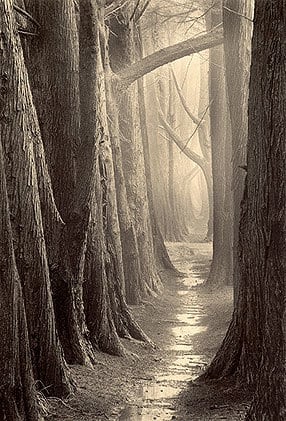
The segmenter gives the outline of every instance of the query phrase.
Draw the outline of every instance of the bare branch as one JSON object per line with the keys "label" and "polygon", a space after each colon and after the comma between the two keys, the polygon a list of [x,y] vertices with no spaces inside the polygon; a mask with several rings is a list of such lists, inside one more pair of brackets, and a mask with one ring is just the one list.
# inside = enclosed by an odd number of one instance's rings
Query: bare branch
{"label": "bare branch", "polygon": [[195,129],[186,143],[184,147],[184,149],[186,148],[188,144],[191,140],[201,125],[201,123],[202,123],[205,116],[211,104],[211,101],[206,108],[206,109],[203,114],[200,120]]}
{"label": "bare branch", "polygon": [[236,11],[225,6],[223,6],[223,10],[224,9],[232,13],[244,18],[249,21],[252,22],[253,22],[253,19],[249,18],[249,17],[242,14],[237,11]]}
{"label": "bare branch", "polygon": [[129,20],[131,21],[129,22],[131,22],[135,15],[139,6],[141,0],[137,0],[136,4],[132,13]]}
{"label": "bare branch", "polygon": [[150,72],[166,64],[174,61],[186,56],[217,46],[223,42],[223,32],[222,25],[220,24],[212,30],[206,33],[202,34],[168,47],[162,49],[148,56],[117,73],[123,85],[129,85],[141,77]]}
{"label": "bare branch", "polygon": [[180,99],[183,106],[187,114],[191,119],[194,123],[198,125],[200,121],[192,112],[188,106],[188,105],[185,98],[179,85],[173,69],[172,67],[170,68],[172,76],[173,77],[175,86]]}
{"label": "bare branch", "polygon": [[141,11],[136,15],[135,22],[138,22],[141,18],[145,12],[149,5],[151,0],[147,0]]}
{"label": "bare branch", "polygon": [[188,148],[184,148],[186,147],[181,139],[168,123],[164,117],[163,112],[159,109],[158,113],[160,120],[161,123],[164,129],[182,152],[190,159],[194,162],[204,171],[205,167],[205,160],[200,155],[193,151]]}
{"label": "bare branch", "polygon": [[113,14],[120,9],[125,5],[131,0],[114,0],[110,5],[105,8],[105,19],[107,19],[112,14]]}
{"label": "bare branch", "polygon": [[23,16],[30,20],[30,21],[38,27],[40,27],[40,26],[39,22],[35,19],[25,10],[16,5],[13,6],[15,10]]}

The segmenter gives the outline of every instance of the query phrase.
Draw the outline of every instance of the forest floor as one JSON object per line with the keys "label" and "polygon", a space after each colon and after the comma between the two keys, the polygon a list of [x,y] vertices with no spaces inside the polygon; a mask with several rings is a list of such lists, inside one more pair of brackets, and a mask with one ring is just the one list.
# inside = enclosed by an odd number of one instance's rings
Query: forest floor
{"label": "forest floor", "polygon": [[50,414],[46,420],[61,421],[92,421],[96,420],[125,421],[150,421],[155,420],[166,421],[173,420],[182,421],[243,420],[248,404],[248,391],[237,390],[226,385],[198,385],[192,382],[211,361],[223,338],[232,315],[232,288],[227,288],[210,292],[200,285],[206,278],[209,268],[211,256],[211,243],[169,243],[168,248],[173,262],[179,270],[187,275],[183,278],[173,278],[167,274],[163,274],[165,288],[161,295],[140,306],[132,306],[136,319],[155,344],[156,348],[134,341],[123,340],[127,349],[133,354],[132,358],[113,357],[99,352],[95,368],[73,366],[71,370],[77,383],[77,391],[65,401],[50,399]]}

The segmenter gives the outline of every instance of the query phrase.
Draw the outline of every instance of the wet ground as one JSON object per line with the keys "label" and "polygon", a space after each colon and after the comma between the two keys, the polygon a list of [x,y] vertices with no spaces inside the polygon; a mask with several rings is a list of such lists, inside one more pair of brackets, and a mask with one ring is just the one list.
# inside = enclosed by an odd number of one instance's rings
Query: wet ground
{"label": "wet ground", "polygon": [[178,269],[187,275],[182,278],[173,278],[164,273],[165,287],[162,296],[152,299],[144,305],[133,307],[133,312],[143,329],[157,346],[155,349],[136,341],[124,341],[125,346],[135,357],[131,359],[113,357],[102,353],[98,354],[97,365],[93,370],[83,367],[72,367],[73,375],[78,385],[77,393],[64,403],[56,403],[52,420],[92,421],[96,420],[125,421],[150,421],[154,420],[167,421],[173,420],[186,421],[243,420],[247,403],[244,395],[228,387],[197,385],[192,382],[210,362],[222,341],[231,318],[232,310],[232,289],[228,288],[211,293],[205,290],[201,285],[207,276],[211,257],[211,243],[169,243],[168,247],[172,260]]}
{"label": "wet ground", "polygon": [[192,249],[188,244],[180,243],[174,243],[168,247],[172,254],[173,261],[178,269],[186,273],[186,277],[177,279],[178,284],[174,293],[180,297],[183,304],[169,321],[171,334],[168,341],[164,345],[165,350],[169,352],[170,359],[169,364],[162,373],[157,373],[151,381],[147,381],[138,387],[136,401],[125,406],[119,416],[118,421],[136,421],[167,420],[176,419],[176,409],[173,404],[174,400],[192,379],[196,378],[209,362],[209,356],[197,353],[193,345],[193,337],[209,329],[204,323],[205,309],[194,287],[202,283],[211,255],[211,243],[192,244]]}

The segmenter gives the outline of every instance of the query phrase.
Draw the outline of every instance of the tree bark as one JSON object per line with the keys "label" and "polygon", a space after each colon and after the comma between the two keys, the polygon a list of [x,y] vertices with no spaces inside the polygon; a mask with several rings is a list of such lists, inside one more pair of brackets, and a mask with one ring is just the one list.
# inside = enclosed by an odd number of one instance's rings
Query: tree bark
{"label": "tree bark", "polygon": [[[14,251],[12,229],[10,219],[10,210],[9,206],[3,156],[2,144],[0,141],[0,194],[1,198],[0,205],[0,253],[1,257],[0,262],[0,330],[5,340],[1,341],[0,350],[0,367],[1,371],[0,392],[0,416],[2,420],[29,421],[40,421],[40,417],[37,409],[34,383],[35,381],[33,376],[24,303],[20,281],[16,265],[16,261]],[[1,28],[5,30],[5,25],[3,25],[3,18],[6,14],[7,20],[11,18],[12,9],[10,1],[0,2],[0,18]],[[0,106],[0,124],[2,124],[3,114]],[[0,56],[4,53],[0,46]],[[4,87],[1,82],[1,87]]]}
{"label": "tree bark", "polygon": [[46,388],[46,393],[59,396],[63,396],[71,392],[71,388],[56,331],[54,313],[51,294],[49,273],[43,227],[38,184],[35,161],[34,144],[41,145],[41,138],[36,114],[33,102],[19,38],[14,36],[16,30],[16,23],[12,16],[12,6],[10,2],[1,2],[2,10],[1,16],[2,20],[1,26],[6,40],[2,43],[1,66],[3,89],[3,116],[9,115],[9,119],[2,120],[1,129],[1,138],[3,146],[7,184],[10,206],[16,261],[22,285],[26,312],[34,375]]}
{"label": "tree bark", "polygon": [[[151,294],[159,292],[161,284],[156,268],[155,263],[147,195],[146,181],[143,150],[140,132],[139,110],[135,98],[138,98],[138,92],[135,85],[124,92],[118,91],[115,94],[119,111],[119,127],[123,138],[121,140],[121,151],[123,162],[123,167],[128,200],[136,231],[142,276],[138,286],[142,290],[138,293],[143,297],[146,293]],[[135,55],[135,44],[133,22],[128,22],[128,15],[129,11],[126,10],[110,22],[111,32],[109,43],[111,69],[115,72],[124,67],[128,67],[134,59]]]}
{"label": "tree bark", "polygon": [[[247,353],[256,349],[260,350],[256,392],[246,420],[251,421],[283,421],[286,416],[286,376],[285,361],[286,339],[285,331],[286,267],[286,257],[285,253],[286,241],[286,189],[285,185],[286,169],[285,161],[286,151],[286,129],[285,124],[286,112],[284,99],[286,82],[285,64],[286,54],[285,48],[286,12],[286,2],[276,0],[269,3],[264,0],[255,4],[249,95],[249,113],[247,158],[246,207],[243,230],[240,241],[246,263],[242,270],[242,281],[248,280],[248,300],[252,300],[251,307],[252,312],[248,321],[246,336],[248,346]],[[258,346],[253,348],[250,341],[256,341],[260,340]]]}

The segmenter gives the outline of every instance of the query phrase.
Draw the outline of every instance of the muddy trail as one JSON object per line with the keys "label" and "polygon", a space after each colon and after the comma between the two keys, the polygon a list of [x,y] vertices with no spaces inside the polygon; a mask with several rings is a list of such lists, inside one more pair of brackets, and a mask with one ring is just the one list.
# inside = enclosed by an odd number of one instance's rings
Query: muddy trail
{"label": "muddy trail", "polygon": [[169,243],[168,247],[172,260],[178,269],[185,273],[184,277],[175,279],[164,273],[165,285],[163,294],[138,307],[132,307],[134,313],[143,328],[156,345],[156,349],[134,341],[123,340],[130,353],[130,358],[121,358],[98,354],[97,366],[93,369],[81,367],[72,367],[73,374],[77,381],[78,387],[77,393],[64,402],[53,400],[50,419],[86,421],[97,420],[126,421],[178,420],[182,421],[213,420],[243,420],[247,406],[248,396],[247,392],[231,388],[227,385],[199,386],[192,382],[209,364],[223,338],[231,317],[232,309],[232,287],[209,293],[201,286],[208,273],[211,256],[211,243]]}

